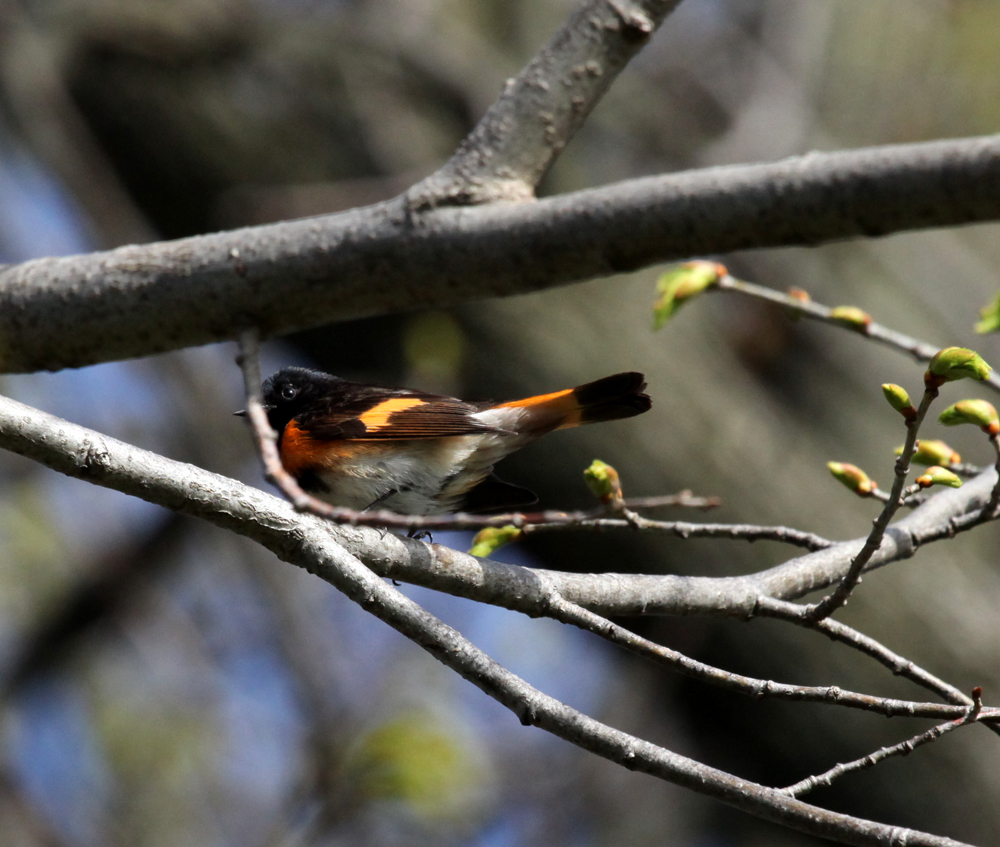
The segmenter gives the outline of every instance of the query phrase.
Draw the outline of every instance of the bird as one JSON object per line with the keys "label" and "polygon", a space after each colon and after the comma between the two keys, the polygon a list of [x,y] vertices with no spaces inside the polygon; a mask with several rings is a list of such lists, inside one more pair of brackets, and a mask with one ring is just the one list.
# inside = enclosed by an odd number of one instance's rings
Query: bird
{"label": "bird", "polygon": [[285,367],[266,379],[262,387],[263,404],[272,428],[277,432],[280,461],[304,491],[329,504],[357,510],[386,509],[399,514],[423,516],[463,511],[486,512],[526,505],[538,500],[529,490],[498,479],[492,469],[501,459],[552,431],[585,424],[629,418],[646,412],[651,406],[643,373],[623,372],[573,388],[502,403],[470,402],[416,390],[386,387],[350,381],[320,371],[299,367]]}

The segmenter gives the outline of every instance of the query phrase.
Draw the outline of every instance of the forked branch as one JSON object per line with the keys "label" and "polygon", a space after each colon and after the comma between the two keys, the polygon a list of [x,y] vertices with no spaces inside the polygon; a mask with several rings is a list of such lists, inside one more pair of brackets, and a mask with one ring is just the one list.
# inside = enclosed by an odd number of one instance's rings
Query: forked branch
{"label": "forked branch", "polygon": [[[146,452],[0,397],[0,444],[73,476],[130,493],[179,512],[200,517],[262,543],[284,560],[317,574],[513,711],[523,723],[536,725],[580,747],[633,770],[644,772],[715,798],[747,812],[808,833],[856,845],[879,845],[896,838],[921,847],[957,847],[958,841],[831,812],[790,797],[787,793],[733,776],[607,726],[547,696],[496,663],[455,631],[403,596],[339,543],[369,545],[370,565],[385,570],[388,556],[410,557],[406,554],[428,550],[424,543],[392,538],[364,528],[339,527],[314,516],[296,513],[288,503],[228,479]],[[542,606],[550,601],[547,587],[534,593]]]}

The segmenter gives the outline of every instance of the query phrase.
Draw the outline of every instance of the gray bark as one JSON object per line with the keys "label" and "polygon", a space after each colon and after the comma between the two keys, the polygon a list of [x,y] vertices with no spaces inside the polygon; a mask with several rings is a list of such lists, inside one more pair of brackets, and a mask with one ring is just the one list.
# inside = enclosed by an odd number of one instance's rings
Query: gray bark
{"label": "gray bark", "polygon": [[717,168],[635,180],[532,202],[437,208],[416,214],[404,198],[344,213],[79,256],[40,259],[0,270],[0,371],[53,370],[139,356],[234,338],[253,325],[266,336],[348,319],[535,291],[693,255],[759,247],[816,244],[836,239],[1000,219],[1000,135],[803,156],[771,164]]}
{"label": "gray bark", "polygon": [[[928,847],[959,847],[959,841],[832,812],[803,802],[782,791],[739,778],[600,723],[536,689],[492,660],[465,638],[386,583],[378,575],[391,560],[410,561],[419,565],[438,557],[427,544],[387,536],[382,542],[376,529],[339,527],[309,515],[296,514],[285,501],[190,465],[167,459],[0,397],[0,445],[69,475],[128,493],[185,514],[194,515],[258,541],[285,560],[321,577],[514,712],[525,725],[533,725],[627,768],[653,775],[791,828],[855,845],[898,843]],[[549,580],[553,573],[521,569],[533,581],[534,597],[544,608],[552,591],[563,591]],[[957,499],[964,488],[935,498],[947,504],[934,517],[968,510],[970,498]],[[491,568],[493,563],[454,553],[459,566]],[[613,575],[574,576],[576,581],[608,578],[626,581],[630,578]],[[718,606],[725,604],[726,580],[719,580]],[[518,608],[517,595],[510,595],[509,607]],[[519,595],[528,584],[523,581],[516,589]]]}

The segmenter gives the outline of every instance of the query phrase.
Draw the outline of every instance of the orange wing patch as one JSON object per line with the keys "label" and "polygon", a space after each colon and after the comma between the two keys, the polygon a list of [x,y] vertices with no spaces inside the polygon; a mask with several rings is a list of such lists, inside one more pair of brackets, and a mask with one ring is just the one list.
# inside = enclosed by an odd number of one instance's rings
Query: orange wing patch
{"label": "orange wing patch", "polygon": [[426,401],[418,398],[410,397],[388,399],[378,404],[360,416],[359,419],[369,433],[386,427],[389,423],[389,418],[394,414],[425,403]]}

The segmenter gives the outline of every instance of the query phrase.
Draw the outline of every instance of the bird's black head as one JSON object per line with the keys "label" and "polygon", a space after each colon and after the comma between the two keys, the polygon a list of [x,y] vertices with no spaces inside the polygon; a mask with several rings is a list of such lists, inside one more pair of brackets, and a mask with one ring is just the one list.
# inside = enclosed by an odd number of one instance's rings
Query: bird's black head
{"label": "bird's black head", "polygon": [[344,382],[340,378],[318,371],[297,367],[287,367],[275,373],[263,383],[262,390],[264,404],[272,427],[280,434],[288,422],[309,406],[324,398],[328,397]]}

